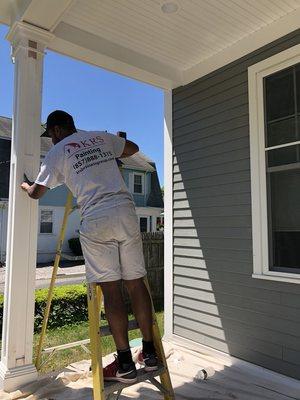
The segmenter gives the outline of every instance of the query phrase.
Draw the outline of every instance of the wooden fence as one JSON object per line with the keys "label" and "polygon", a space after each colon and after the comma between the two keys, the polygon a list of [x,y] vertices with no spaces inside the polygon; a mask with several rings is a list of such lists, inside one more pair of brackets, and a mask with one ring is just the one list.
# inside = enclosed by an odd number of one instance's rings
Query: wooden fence
{"label": "wooden fence", "polygon": [[[153,233],[142,233],[143,246],[143,250],[148,279],[151,290],[153,300],[154,304],[156,310],[163,310],[164,298],[164,236],[163,232],[155,232]],[[129,306],[129,300],[126,291],[124,291],[124,295],[127,303]],[[129,308],[130,311],[130,305]]]}
{"label": "wooden fence", "polygon": [[146,267],[148,276],[149,284],[151,289],[153,300],[157,308],[162,308],[164,301],[164,236],[163,232],[157,232],[153,233],[142,233],[143,247],[145,262]]}

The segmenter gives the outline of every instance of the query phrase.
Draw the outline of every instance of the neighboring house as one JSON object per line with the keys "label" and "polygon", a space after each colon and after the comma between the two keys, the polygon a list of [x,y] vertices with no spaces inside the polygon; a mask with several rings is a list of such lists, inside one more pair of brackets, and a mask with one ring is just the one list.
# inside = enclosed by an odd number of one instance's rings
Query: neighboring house
{"label": "neighboring house", "polygon": [[[141,231],[144,232],[153,232],[157,230],[157,225],[163,210],[163,201],[156,169],[154,162],[140,152],[131,157],[121,161],[121,169],[125,182],[133,196],[135,203]],[[37,256],[38,262],[48,262],[53,260],[62,219],[67,195],[67,189],[64,185],[47,192],[39,201],[39,213],[38,252]],[[11,126],[12,122],[10,118],[0,117],[0,262],[3,263],[5,259],[6,246],[7,214],[8,200],[11,139]],[[80,219],[79,213],[76,209],[69,217],[66,233],[66,238],[63,249],[64,253],[69,253],[68,239],[78,236],[78,231]],[[52,145],[51,139],[47,138],[41,138],[41,161]]]}
{"label": "neighboring house", "polygon": [[141,152],[139,152],[132,156],[121,160],[121,169],[124,180],[126,184],[133,196],[135,202],[137,214],[139,218],[140,228],[141,232],[155,232],[158,228],[158,221],[160,221],[163,208],[163,199],[158,177],[156,170],[155,163]]}

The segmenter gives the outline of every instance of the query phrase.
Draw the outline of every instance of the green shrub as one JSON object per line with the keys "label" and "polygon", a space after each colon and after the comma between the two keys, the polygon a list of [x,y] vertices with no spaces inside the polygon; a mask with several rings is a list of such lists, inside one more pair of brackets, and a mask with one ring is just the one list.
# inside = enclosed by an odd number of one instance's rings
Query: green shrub
{"label": "green shrub", "polygon": [[68,242],[70,249],[74,254],[74,255],[78,256],[82,256],[83,255],[81,245],[80,240],[77,236],[76,238],[72,238],[68,240]]}
{"label": "green shrub", "polygon": [[[68,286],[55,287],[51,306],[51,310],[48,322],[48,328],[54,328],[79,322],[86,321],[88,318],[86,285],[68,285]],[[36,332],[40,331],[42,324],[45,306],[46,306],[48,289],[41,289],[36,291],[35,314],[35,323],[34,327]]]}
{"label": "green shrub", "polygon": [[[52,302],[50,314],[48,322],[48,328],[55,328],[88,320],[86,286],[82,284],[83,285],[72,285],[57,287],[54,290],[54,294]],[[34,328],[35,332],[39,332],[41,329],[45,307],[47,300],[48,289],[38,289],[35,294],[35,319]],[[0,295],[0,327],[2,333],[3,303],[3,295]]]}
{"label": "green shrub", "polygon": [[[85,283],[80,285],[71,285],[56,287],[54,289],[54,293],[48,323],[48,328],[51,329],[82,322],[88,320],[87,299],[86,287]],[[45,307],[47,300],[48,289],[40,289],[35,291],[35,314],[34,329],[35,333],[40,332],[42,325]],[[0,336],[2,331],[3,307],[3,295],[0,293]],[[156,311],[163,310],[163,303],[158,299],[154,298],[154,303]],[[128,300],[128,296],[124,291],[125,299],[127,304],[128,312],[132,312]]]}

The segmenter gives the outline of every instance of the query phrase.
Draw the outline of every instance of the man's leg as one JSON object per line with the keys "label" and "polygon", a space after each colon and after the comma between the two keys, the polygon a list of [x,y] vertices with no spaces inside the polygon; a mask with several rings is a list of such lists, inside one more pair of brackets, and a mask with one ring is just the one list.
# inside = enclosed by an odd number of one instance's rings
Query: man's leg
{"label": "man's leg", "polygon": [[128,291],[131,300],[132,308],[141,331],[143,336],[143,345],[142,352],[139,354],[138,361],[140,364],[144,365],[146,371],[152,371],[157,370],[158,366],[158,360],[156,354],[155,347],[153,342],[152,319],[152,306],[150,297],[147,289],[144,283],[143,278],[132,280],[128,280],[124,281]]}
{"label": "man's leg", "polygon": [[115,281],[111,282],[100,283],[104,298],[105,312],[110,328],[112,334],[117,348],[117,350],[125,350],[129,348],[128,333],[128,317],[127,312],[123,298],[121,290],[121,281]]}
{"label": "man's leg", "polygon": [[152,326],[152,307],[151,302],[148,291],[144,283],[143,278],[139,278],[141,279],[129,280],[124,281],[126,287],[130,297],[132,308],[136,318],[145,341],[153,341]]}
{"label": "man's leg", "polygon": [[121,281],[100,283],[104,298],[105,312],[116,346],[118,355],[117,360],[105,367],[103,371],[105,381],[106,380],[119,381],[127,383],[132,383],[136,382],[137,376],[135,365],[133,361],[128,339],[128,316],[121,290]]}

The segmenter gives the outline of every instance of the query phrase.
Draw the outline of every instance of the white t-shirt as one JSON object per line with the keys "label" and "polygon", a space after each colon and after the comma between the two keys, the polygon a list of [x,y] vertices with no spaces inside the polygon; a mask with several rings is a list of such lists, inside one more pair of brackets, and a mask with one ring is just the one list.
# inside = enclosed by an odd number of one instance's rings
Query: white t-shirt
{"label": "white t-shirt", "polygon": [[65,183],[76,198],[83,218],[95,214],[101,210],[122,204],[129,204],[133,202],[132,197],[127,188],[117,165],[116,158],[120,157],[123,152],[125,144],[125,139],[119,137],[105,132],[76,132],[58,143],[48,152],[43,162],[38,176],[35,182],[51,189]]}

